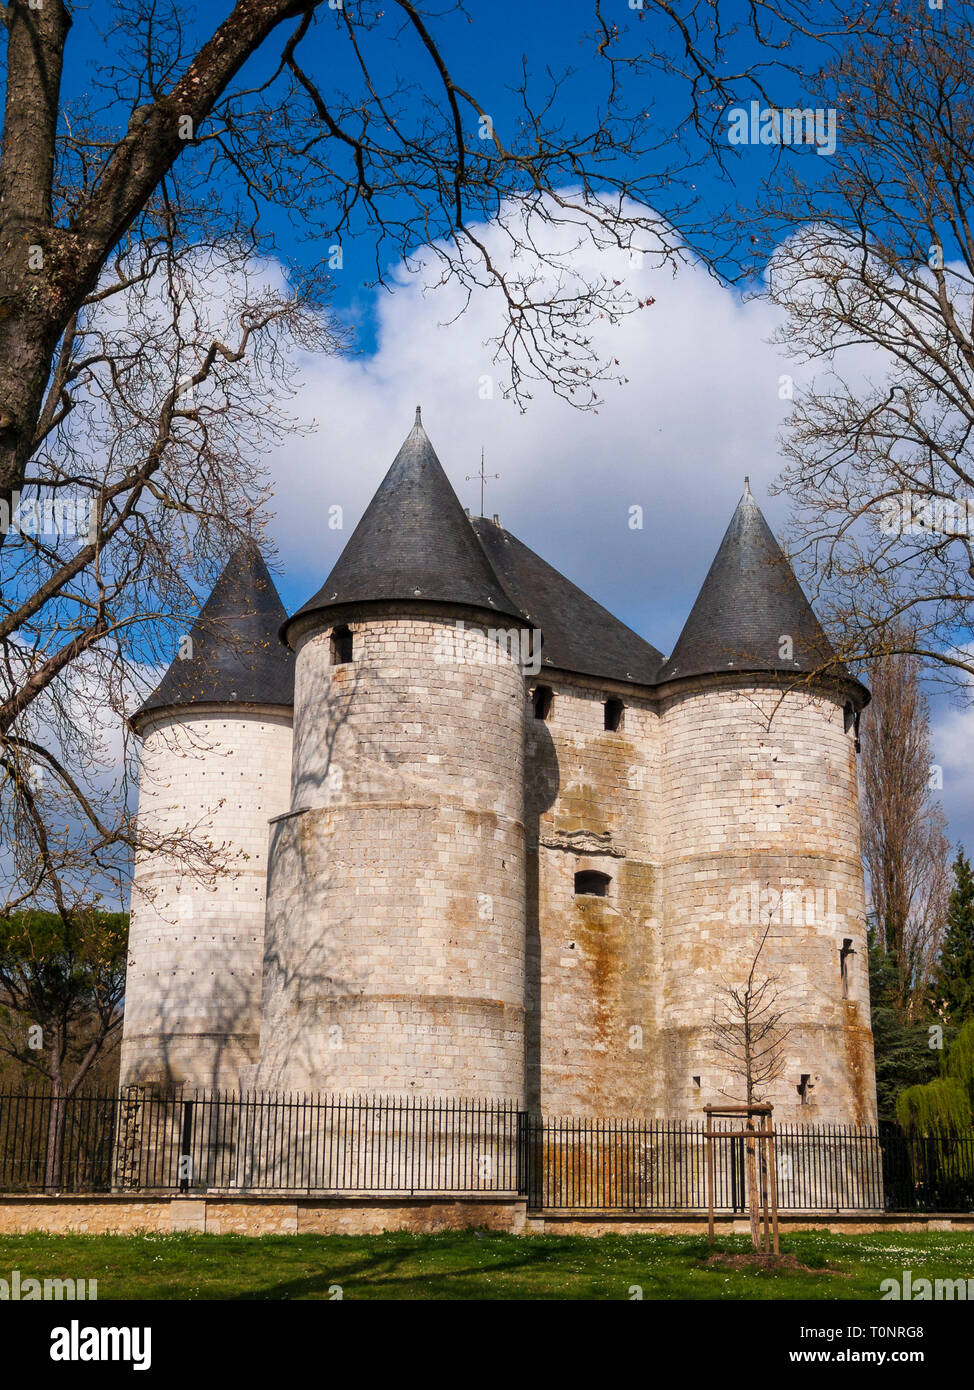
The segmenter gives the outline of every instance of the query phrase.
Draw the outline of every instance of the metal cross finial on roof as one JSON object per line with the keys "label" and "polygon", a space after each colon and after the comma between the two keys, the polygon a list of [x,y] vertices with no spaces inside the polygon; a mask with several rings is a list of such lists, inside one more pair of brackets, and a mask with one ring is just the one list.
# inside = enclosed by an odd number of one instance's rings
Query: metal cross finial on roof
{"label": "metal cross finial on roof", "polygon": [[481,468],[478,474],[472,475],[466,475],[465,480],[469,481],[479,478],[481,483],[480,515],[484,517],[484,492],[486,483],[489,478],[499,479],[500,474],[486,475],[484,468],[484,450],[482,447]]}

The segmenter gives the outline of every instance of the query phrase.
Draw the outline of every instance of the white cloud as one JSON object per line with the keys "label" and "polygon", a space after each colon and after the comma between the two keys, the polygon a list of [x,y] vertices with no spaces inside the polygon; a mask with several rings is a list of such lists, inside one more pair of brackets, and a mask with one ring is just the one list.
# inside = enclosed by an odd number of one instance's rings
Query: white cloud
{"label": "white cloud", "polygon": [[934,764],[942,768],[943,788],[933,796],[939,799],[949,822],[948,833],[953,844],[959,840],[965,845],[969,854],[974,852],[974,755],[974,705],[961,706],[943,696],[932,695],[931,699],[932,753]]}
{"label": "white cloud", "polygon": [[[539,383],[524,415],[495,388],[493,399],[481,399],[482,379],[497,372],[485,343],[499,331],[499,304],[487,294],[474,298],[465,314],[447,327],[458,301],[448,289],[425,292],[421,277],[399,277],[394,294],[380,294],[377,352],[363,358],[305,360],[297,410],[318,423],[314,435],[290,441],[271,457],[277,515],[272,531],[285,566],[286,602],[301,602],[323,581],[409,430],[417,403],[441,461],[464,504],[479,511],[479,483],[464,479],[478,472],[483,446],[488,476],[485,510],[655,644],[671,648],[743,489],[745,473],[761,502],[778,468],[775,435],[788,405],[779,398],[779,377],[790,368],[768,341],[778,315],[767,303],[743,302],[699,267],[630,269],[626,255],[587,249],[579,253],[576,267],[622,279],[636,297],[656,302],[617,323],[597,322],[592,335],[599,353],[617,358],[628,385],[607,384],[598,414],[578,412]],[[344,531],[327,530],[328,506],[344,507]],[[644,530],[628,529],[629,506],[644,507]],[[766,506],[773,526],[785,516],[782,502]]]}
{"label": "white cloud", "polygon": [[[597,271],[624,280],[636,297],[656,302],[615,325],[597,322],[592,335],[598,352],[618,358],[627,386],[608,385],[598,414],[580,413],[539,384],[525,414],[495,391],[493,400],[480,399],[481,378],[496,373],[486,342],[499,331],[499,305],[483,294],[453,323],[457,300],[446,290],[427,291],[422,277],[397,276],[394,293],[379,292],[377,350],[362,358],[305,360],[296,407],[303,419],[318,421],[315,434],[289,442],[270,458],[277,516],[272,528],[285,569],[280,587],[292,609],[321,585],[408,432],[418,403],[433,444],[464,505],[479,510],[479,482],[464,479],[477,473],[483,446],[488,476],[485,512],[498,513],[505,526],[667,654],[672,648],[741,493],[745,473],[774,530],[783,530],[788,503],[766,493],[780,466],[777,437],[790,405],[779,397],[779,379],[790,371],[798,391],[812,369],[789,363],[769,341],[780,320],[779,310],[724,287],[700,267],[630,269],[627,257],[588,249],[578,255],[579,272]],[[974,782],[969,775],[974,734],[974,710],[949,709],[934,701],[934,755],[944,769],[943,801],[952,835],[974,846]],[[876,355],[867,350],[846,356],[846,378],[875,369]],[[644,530],[629,530],[627,509],[635,503],[644,507]],[[327,530],[328,506],[344,508],[344,530]]]}

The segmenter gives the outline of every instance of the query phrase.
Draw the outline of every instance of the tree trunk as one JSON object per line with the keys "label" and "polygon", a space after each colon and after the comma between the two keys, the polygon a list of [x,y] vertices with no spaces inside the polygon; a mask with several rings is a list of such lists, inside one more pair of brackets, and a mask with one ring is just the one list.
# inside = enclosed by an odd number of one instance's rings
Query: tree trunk
{"label": "tree trunk", "polygon": [[756,1154],[756,1141],[753,1135],[753,1127],[750,1117],[748,1117],[746,1146],[746,1167],[750,1231],[753,1248],[757,1253],[760,1249],[759,1199]]}
{"label": "tree trunk", "polygon": [[61,1185],[67,1099],[61,1087],[52,1092],[48,1127],[44,1182],[44,1191],[52,1191]]}

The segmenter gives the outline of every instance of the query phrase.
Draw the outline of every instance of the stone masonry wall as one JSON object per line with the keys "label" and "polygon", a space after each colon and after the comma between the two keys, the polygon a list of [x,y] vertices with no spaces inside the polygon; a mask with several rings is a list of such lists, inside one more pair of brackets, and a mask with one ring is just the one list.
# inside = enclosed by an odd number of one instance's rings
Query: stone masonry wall
{"label": "stone masonry wall", "polygon": [[275,823],[270,857],[260,1086],[267,1089],[423,1091],[520,1099],[524,1086],[524,973],[523,678],[510,650],[488,640],[486,622],[370,611],[369,621],[353,621],[353,662],[333,665],[330,630],[307,633],[297,644],[292,811]]}
{"label": "stone masonry wall", "polygon": [[[844,727],[842,697],[803,689],[788,691],[770,681],[720,683],[697,681],[663,695],[662,819],[665,835],[661,1050],[668,1113],[675,1118],[700,1116],[702,1106],[744,1099],[740,1083],[729,1078],[726,1060],[715,1054],[708,1028],[716,1007],[726,1017],[720,991],[725,984],[741,987],[766,924],[772,923],[756,978],[776,977],[787,1013],[783,1076],[768,1091],[777,1122],[872,1124],[877,1120],[869,1010],[864,890],[860,851],[854,733]],[[847,997],[843,997],[840,957],[843,941],[851,941],[853,954],[847,956]],[[797,1091],[803,1075],[809,1077],[803,1104]]]}
{"label": "stone masonry wall", "polygon": [[194,708],[157,720],[144,734],[141,759],[139,815],[147,831],[191,833],[194,839],[224,850],[221,869],[213,881],[200,883],[168,855],[143,856],[135,866],[121,1064],[122,1085],[146,1081],[202,1087],[239,1087],[250,1079],[257,1056],[264,926],[268,819],[287,808],[291,752],[290,716],[286,712]]}
{"label": "stone masonry wall", "polygon": [[[538,679],[552,687],[554,696],[548,720],[527,719],[529,872],[528,969],[530,1012],[528,1063],[530,1103],[547,1113],[597,1116],[652,1113],[658,1098],[657,1013],[660,925],[659,718],[651,699],[624,690],[622,727],[614,733],[605,729],[605,699],[618,693],[584,680],[546,673]],[[605,897],[574,895],[576,872],[596,869],[611,879]]]}

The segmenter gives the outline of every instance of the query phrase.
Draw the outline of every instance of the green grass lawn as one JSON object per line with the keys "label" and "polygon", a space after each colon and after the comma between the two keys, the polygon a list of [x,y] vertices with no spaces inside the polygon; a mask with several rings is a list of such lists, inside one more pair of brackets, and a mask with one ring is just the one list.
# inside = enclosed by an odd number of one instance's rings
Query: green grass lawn
{"label": "green grass lawn", "polygon": [[[432,1299],[627,1300],[636,1284],[645,1299],[879,1299],[881,1281],[911,1268],[914,1278],[974,1278],[974,1234],[959,1232],[841,1236],[824,1233],[789,1234],[781,1246],[808,1269],[771,1270],[706,1267],[709,1250],[705,1238],[636,1235],[602,1237],[501,1235],[468,1231],[427,1236],[399,1233],[376,1236],[288,1236],[255,1238],[208,1235],[89,1236],[36,1234],[0,1237],[0,1278],[8,1279],[15,1268],[25,1277],[97,1278],[99,1300],[123,1299],[227,1300],[238,1299],[309,1300],[333,1298],[336,1284],[346,1299]],[[750,1247],[745,1236],[720,1239],[717,1250],[742,1253]]]}

